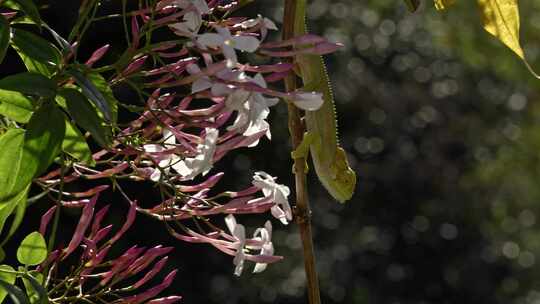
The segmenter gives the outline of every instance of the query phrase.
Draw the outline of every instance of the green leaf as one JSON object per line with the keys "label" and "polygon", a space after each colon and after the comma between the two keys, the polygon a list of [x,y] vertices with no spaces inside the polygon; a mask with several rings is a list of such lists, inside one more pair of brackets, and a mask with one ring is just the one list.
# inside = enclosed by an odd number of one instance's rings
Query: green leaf
{"label": "green leaf", "polygon": [[17,251],[17,260],[21,263],[28,266],[33,266],[37,265],[41,263],[46,259],[47,255],[47,246],[44,238],[39,232],[35,231],[26,236],[21,243]]}
{"label": "green leaf", "polygon": [[519,57],[520,57],[528,69],[535,77],[540,79],[540,77],[531,67],[526,59],[524,52],[520,43],[520,35],[519,31],[520,27],[520,20],[519,9],[517,0],[478,0],[478,3],[484,28],[487,32],[496,37]]}
{"label": "green leaf", "polygon": [[3,246],[13,235],[21,224],[24,217],[27,204],[27,198],[30,187],[28,187],[16,197],[20,198],[14,203],[16,207],[14,212],[15,216],[14,217],[7,235],[2,241],[1,245]]}
{"label": "green leaf", "polygon": [[13,304],[29,304],[28,300],[21,289],[13,284],[9,284],[1,280],[0,281],[0,289],[2,289],[9,295],[11,300]]}
{"label": "green leaf", "polygon": [[0,232],[2,231],[5,224],[8,218],[14,211],[16,209],[15,213],[15,217],[11,225],[7,236],[2,241],[2,246],[7,242],[21,224],[26,208],[27,198],[30,187],[29,183],[26,188],[22,191],[18,193],[7,201],[3,201],[0,205]]}
{"label": "green leaf", "polygon": [[[5,259],[6,255],[4,250],[0,247],[0,261],[3,261]],[[1,304],[1,299],[0,302]]]}
{"label": "green leaf", "polygon": [[[15,272],[15,271],[11,266],[7,265],[0,265],[0,281],[1,281],[7,284],[14,284],[16,279],[16,274],[14,273],[9,273],[11,272]],[[0,287],[0,303],[3,303],[2,302],[8,294],[8,293],[5,289]]]}
{"label": "green leaf", "polygon": [[95,108],[88,100],[85,96],[75,89],[65,88],[59,91],[57,98],[57,102],[65,104],[68,112],[75,122],[84,129],[90,132],[95,141],[104,148],[111,144],[111,136],[110,129],[102,123],[102,119],[99,115]]}
{"label": "green leaf", "polygon": [[26,72],[8,76],[0,80],[0,89],[12,91],[16,91],[24,94],[35,95],[52,98],[56,95],[56,85],[53,81],[46,77],[40,74],[34,73]]}
{"label": "green leaf", "polygon": [[11,211],[4,211],[0,212],[1,218],[9,216],[16,205],[22,199],[20,196],[22,191],[29,186],[34,176],[40,174],[49,166],[60,151],[62,142],[65,134],[65,127],[64,116],[61,110],[54,104],[48,103],[37,110],[31,117],[27,126],[27,131],[19,129],[13,129],[9,130],[0,137],[0,146],[3,150],[0,154],[0,210],[8,205]]}
{"label": "green leaf", "polygon": [[34,106],[33,101],[22,94],[17,92],[13,91],[0,90],[0,114],[21,123],[27,123],[31,116],[34,110]]}
{"label": "green leaf", "polygon": [[0,63],[2,62],[5,56],[7,49],[9,45],[10,37],[10,27],[8,22],[4,16],[0,15]]}
{"label": "green leaf", "polygon": [[[10,2],[15,4],[16,8],[21,10],[28,15],[29,18],[39,26],[41,26],[41,21],[38,9],[32,0],[8,0],[10,1],[6,1],[6,4]],[[15,5],[11,4],[11,8]]]}
{"label": "green leaf", "polygon": [[95,161],[93,160],[91,151],[84,137],[77,128],[66,118],[65,122],[66,124],[66,130],[64,140],[62,144],[62,150],[74,158],[88,165],[93,166],[95,165]]}
{"label": "green leaf", "polygon": [[[22,278],[26,291],[28,297],[31,304],[37,303],[38,304],[44,304],[49,303],[47,291],[45,289],[42,285],[43,279],[44,278],[42,274],[36,271],[32,271],[27,274],[26,273],[22,274]],[[24,267],[19,267],[20,269],[24,270]]]}
{"label": "green leaf", "polygon": [[25,139],[23,159],[27,164],[26,166],[35,173],[32,176],[43,173],[53,161],[55,157],[59,154],[65,133],[65,117],[62,111],[53,103],[48,103],[44,105],[33,114],[28,124]]}
{"label": "green leaf", "polygon": [[93,102],[103,115],[104,119],[108,122],[115,123],[117,114],[117,101],[112,92],[107,82],[100,74],[91,72],[84,74],[80,71],[76,69],[70,69],[66,72],[73,77],[77,83],[82,89],[83,94],[91,101]]}
{"label": "green leaf", "polygon": [[520,16],[519,18],[518,0],[478,0],[481,15],[485,30],[496,37],[520,57],[520,58],[525,59],[524,53],[520,44],[519,38]]}
{"label": "green leaf", "polygon": [[[0,211],[6,205],[13,203],[11,201],[16,194],[23,190],[26,185],[31,181],[29,180],[24,184],[24,180],[17,180],[22,176],[19,174],[23,152],[25,131],[21,129],[10,129],[7,132],[0,136],[0,147],[2,147],[2,153],[0,153]],[[17,181],[22,184],[18,186]]]}
{"label": "green leaf", "polygon": [[31,72],[36,72],[50,77],[58,65],[59,65],[61,56],[59,50],[51,43],[39,36],[27,31],[20,29],[13,29],[11,41],[13,47],[18,53],[27,68]]}

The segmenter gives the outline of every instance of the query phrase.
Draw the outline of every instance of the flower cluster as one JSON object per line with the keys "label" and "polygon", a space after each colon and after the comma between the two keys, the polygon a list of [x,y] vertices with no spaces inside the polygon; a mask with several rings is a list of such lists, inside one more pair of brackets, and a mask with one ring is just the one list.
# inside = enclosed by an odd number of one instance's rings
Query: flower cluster
{"label": "flower cluster", "polygon": [[[170,285],[176,276],[177,270],[172,271],[158,284],[145,290],[147,283],[157,275],[167,263],[168,258],[167,254],[174,248],[158,246],[147,249],[143,247],[133,246],[115,259],[107,260],[108,253],[114,243],[119,240],[134,222],[136,214],[136,203],[132,204],[128,212],[127,219],[119,230],[111,237],[107,238],[111,233],[113,226],[109,225],[103,227],[102,222],[107,213],[109,206],[104,207],[95,213],[96,202],[99,196],[99,192],[91,198],[84,206],[79,222],[67,247],[58,249],[50,253],[47,259],[38,268],[38,272],[47,272],[45,286],[49,288],[48,295],[52,303],[93,302],[97,300],[109,303],[176,303],[182,298],[178,296],[171,296],[160,298],[154,298]],[[62,268],[62,262],[79,248],[82,248],[79,263],[69,274],[61,274],[61,278],[56,278]],[[41,217],[40,234],[45,235],[51,219],[57,211],[55,205]]]}
{"label": "flower cluster", "polygon": [[[223,176],[223,172],[210,173],[214,165],[228,153],[239,148],[253,148],[265,137],[271,140],[271,129],[267,120],[271,108],[281,101],[289,102],[306,111],[317,110],[324,101],[319,93],[302,90],[283,92],[273,88],[273,84],[293,72],[293,66],[288,59],[299,53],[324,54],[335,51],[340,46],[315,35],[306,35],[285,41],[267,42],[268,32],[278,28],[270,19],[260,16],[252,19],[230,16],[242,3],[213,0],[161,0],[154,7],[141,8],[132,12],[130,49],[125,53],[131,56],[125,68],[110,78],[109,86],[143,80],[134,87],[140,96],[147,96],[138,117],[126,124],[125,128],[116,130],[112,146],[92,154],[97,164],[94,168],[81,163],[74,163],[65,171],[57,169],[40,178],[38,182],[46,191],[60,192],[61,185],[82,179],[101,181],[105,184],[80,192],[62,192],[62,206],[84,207],[82,221],[86,208],[92,204],[96,194],[106,189],[106,183],[111,180],[131,206],[130,213],[139,212],[165,222],[177,221],[182,231],[175,230],[168,224],[169,233],[178,239],[189,242],[207,243],[234,257],[235,274],[241,275],[245,260],[255,262],[254,272],[262,272],[268,264],[282,259],[274,254],[274,247],[271,241],[272,227],[269,221],[261,228],[256,229],[252,238],[247,238],[244,226],[238,223],[233,214],[269,213],[286,225],[293,219],[288,197],[291,191],[266,172],[255,172],[252,185],[241,191],[228,191],[217,193],[212,190]],[[121,186],[124,179],[157,184],[162,200],[137,206]],[[84,240],[86,248],[85,258],[92,266],[100,251],[95,251],[96,236],[93,231],[90,237],[73,242],[62,253],[67,255]],[[104,285],[115,281],[115,275],[142,254],[142,249],[131,249],[121,261],[131,261],[123,266],[113,266]],[[164,42],[147,41],[148,32],[165,30],[176,39]],[[95,65],[107,53],[108,46],[96,50],[86,62],[87,67]],[[209,217],[224,214],[228,231],[209,223]],[[200,221],[196,231],[181,223],[187,219]],[[256,56],[268,64],[252,65],[246,62]]]}

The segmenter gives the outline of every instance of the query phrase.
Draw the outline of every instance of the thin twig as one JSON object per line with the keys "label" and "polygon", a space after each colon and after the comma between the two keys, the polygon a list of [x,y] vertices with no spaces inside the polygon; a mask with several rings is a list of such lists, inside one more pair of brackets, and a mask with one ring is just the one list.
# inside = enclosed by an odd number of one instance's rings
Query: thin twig
{"label": "thin twig", "polygon": [[[309,304],[321,304],[320,292],[315,260],[311,227],[311,210],[309,204],[308,192],[306,180],[305,164],[306,158],[295,158],[293,170],[295,175],[296,194],[295,218],[299,228],[303,247],[304,263],[307,280]],[[296,149],[303,139],[304,129],[299,110],[292,104],[288,104],[288,121],[293,149]],[[291,39],[294,35],[294,28],[297,0],[285,0],[283,35],[284,40]],[[285,78],[285,84],[287,91],[294,91],[297,87],[295,75],[292,74]]]}

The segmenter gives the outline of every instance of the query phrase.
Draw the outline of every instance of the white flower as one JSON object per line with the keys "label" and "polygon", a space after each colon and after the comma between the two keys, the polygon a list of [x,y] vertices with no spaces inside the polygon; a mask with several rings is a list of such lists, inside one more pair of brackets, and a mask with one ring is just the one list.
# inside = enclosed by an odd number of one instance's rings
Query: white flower
{"label": "white flower", "polygon": [[[264,228],[258,228],[255,232],[253,238],[262,242],[263,243],[260,249],[260,255],[266,255],[270,256],[274,254],[274,249],[273,245],[271,241],[272,231],[272,225],[270,221],[267,221]],[[256,263],[253,272],[255,273],[259,273],[265,270],[268,264],[265,263]]]}
{"label": "white flower", "polygon": [[287,225],[288,221],[292,221],[292,210],[287,198],[291,192],[287,186],[275,183],[275,178],[264,172],[260,171],[255,173],[252,184],[262,190],[265,197],[270,197],[275,204],[271,209],[271,214],[276,218],[280,220],[283,224]]}
{"label": "white flower", "polygon": [[[266,136],[271,140],[271,134],[268,122],[266,120],[270,112],[269,107],[275,105],[279,100],[276,98],[266,98],[261,93],[253,92],[249,92],[242,89],[237,89],[230,94],[226,101],[226,105],[229,110],[238,112],[236,119],[231,126],[228,127],[227,130],[243,130],[242,133],[245,136],[250,136],[266,129]],[[247,78],[247,80],[256,84],[263,88],[267,87],[266,83],[261,75],[257,74],[254,78]],[[258,144],[258,140],[250,145],[250,147],[256,146]]]}
{"label": "white flower", "polygon": [[[175,137],[173,133],[166,128],[163,132],[164,143],[160,145],[161,144],[149,144],[143,145],[144,151],[148,153],[157,153],[162,152],[168,149],[174,148],[176,141]],[[152,169],[154,170],[150,177],[151,180],[156,182],[160,180],[161,176],[161,171],[168,172],[171,165],[179,161],[180,159],[176,154],[171,153],[159,160],[158,164],[159,168]]]}
{"label": "white flower", "polygon": [[237,223],[235,217],[231,214],[225,218],[226,224],[233,237],[236,239],[233,245],[236,252],[233,262],[235,266],[235,270],[234,275],[240,276],[243,270],[244,263],[245,259],[244,249],[246,241],[245,236],[245,229],[243,225]]}
{"label": "white flower", "polygon": [[254,37],[250,36],[242,36],[238,35],[232,36],[228,28],[216,27],[215,26],[217,33],[206,33],[198,36],[197,41],[203,49],[208,47],[213,48],[220,47],[227,63],[227,67],[231,68],[235,66],[237,62],[237,57],[235,49],[240,51],[253,52],[259,48],[260,41]]}
{"label": "white flower", "polygon": [[204,175],[211,169],[213,165],[212,161],[216,147],[216,142],[218,138],[219,132],[216,128],[205,128],[206,135],[203,143],[197,146],[197,155],[192,158],[186,158],[172,165],[173,169],[179,173],[183,178],[185,180],[193,179],[198,175],[202,173]]}
{"label": "white flower", "polygon": [[324,102],[324,100],[321,93],[313,92],[297,92],[293,97],[291,101],[299,108],[308,111],[313,111],[317,110],[321,107]]}
{"label": "white flower", "polygon": [[248,29],[255,26],[259,24],[261,24],[260,30],[261,32],[261,40],[265,40],[264,39],[267,35],[268,30],[278,30],[278,29],[274,22],[271,20],[267,18],[260,15],[258,15],[258,17],[254,19],[250,19],[243,22],[239,24],[240,27],[244,29]]}
{"label": "white flower", "polygon": [[184,9],[192,5],[194,6],[194,10],[187,12],[183,17],[184,21],[172,24],[168,25],[176,34],[180,36],[184,36],[192,38],[196,36],[202,24],[202,14],[209,14],[209,8],[205,0],[178,0],[173,2],[170,6],[179,8]]}

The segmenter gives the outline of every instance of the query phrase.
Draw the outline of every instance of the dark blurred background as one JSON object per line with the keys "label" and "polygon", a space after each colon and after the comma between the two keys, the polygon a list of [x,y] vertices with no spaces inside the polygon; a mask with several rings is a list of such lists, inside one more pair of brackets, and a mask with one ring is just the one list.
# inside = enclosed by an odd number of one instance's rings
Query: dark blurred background
{"label": "dark blurred background", "polygon": [[[414,14],[409,13],[401,0],[309,0],[310,27],[314,32],[345,44],[344,50],[326,58],[336,97],[341,140],[359,177],[358,186],[353,200],[344,205],[334,202],[322,189],[312,173],[310,181],[316,251],[323,303],[415,304],[440,303],[540,303],[540,269],[536,260],[540,252],[540,227],[537,221],[540,199],[540,111],[537,92],[540,82],[532,77],[517,57],[483,31],[474,1],[461,1],[448,12],[436,12],[429,0]],[[149,245],[175,245],[174,266],[181,270],[170,291],[184,296],[183,303],[307,303],[299,237],[295,225],[283,226],[274,220],[274,243],[276,253],[285,257],[284,261],[269,266],[265,272],[253,276],[250,264],[240,278],[234,277],[232,259],[208,246],[181,243],[168,236],[162,224],[140,216],[118,251],[134,244]],[[279,177],[280,182],[292,185],[285,107],[278,106],[271,113],[273,142],[264,141],[254,150],[241,150],[228,156],[214,170],[223,170],[230,176],[221,184],[228,189],[240,189],[249,184],[254,171],[263,170]],[[520,2],[522,14],[522,41],[530,62],[540,69],[540,0]],[[74,23],[79,0],[42,1],[44,19],[62,34],[66,34]],[[121,23],[99,23],[90,30],[83,49],[90,50],[111,42],[120,52],[123,36]],[[260,0],[237,14],[254,16],[259,12],[279,22],[282,14],[282,1]],[[104,198],[114,205],[108,220],[120,224],[125,216],[125,204],[113,196]],[[141,190],[134,184],[133,195],[145,195],[148,204],[157,203],[156,192]],[[264,217],[240,217],[251,229],[264,224]],[[66,240],[78,217],[75,213],[64,217]],[[29,210],[29,217],[37,218],[47,206],[37,206]],[[117,7],[121,1],[103,1],[105,10]],[[128,103],[129,94],[119,91],[117,97]],[[29,224],[22,229],[30,231],[36,228]]]}

